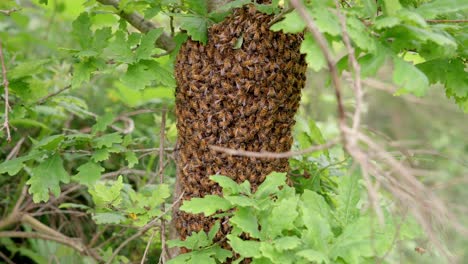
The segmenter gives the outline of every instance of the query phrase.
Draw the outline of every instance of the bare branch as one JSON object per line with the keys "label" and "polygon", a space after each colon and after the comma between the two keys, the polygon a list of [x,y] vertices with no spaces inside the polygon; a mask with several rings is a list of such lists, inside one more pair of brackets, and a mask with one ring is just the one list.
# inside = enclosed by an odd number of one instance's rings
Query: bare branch
{"label": "bare branch", "polygon": [[[353,117],[353,131],[357,131],[359,128],[361,118],[362,106],[363,93],[361,81],[361,71],[359,63],[358,63],[355,55],[355,51],[351,43],[349,35],[347,31],[346,18],[340,10],[340,6],[339,1],[335,0],[336,9],[337,13],[340,23],[343,37],[343,41],[345,45],[348,52],[348,63],[349,67],[353,70],[354,76],[353,88],[354,88],[356,102],[355,111]],[[349,144],[354,145],[357,141],[353,140]]]}
{"label": "bare branch", "polygon": [[302,150],[296,151],[290,151],[281,153],[273,152],[259,152],[251,151],[237,150],[218,146],[210,145],[209,148],[215,151],[222,152],[235,156],[243,156],[257,158],[267,158],[272,159],[283,158],[287,158],[301,155],[330,148],[337,144],[340,141],[337,139],[333,139],[324,144],[312,146],[308,148]]}
{"label": "bare branch", "polygon": [[9,119],[9,113],[11,109],[10,105],[9,104],[9,83],[7,77],[7,73],[6,64],[5,66],[3,51],[2,42],[0,39],[0,58],[2,69],[3,82],[4,92],[4,100],[5,106],[4,121],[3,125],[0,129],[0,131],[4,129],[6,130],[7,137],[7,141],[10,142],[11,141],[11,137]]}
{"label": "bare branch", "polygon": [[[336,61],[333,57],[331,52],[327,41],[323,34],[321,33],[310,14],[307,11],[303,5],[300,0],[290,0],[291,3],[305,22],[308,29],[316,41],[325,58],[327,62],[335,92],[335,96],[337,101],[339,124],[341,128],[346,127],[345,112],[342,100],[342,95],[341,93],[342,89],[341,82],[336,65]],[[342,140],[345,146],[346,144],[346,137],[344,133],[343,129],[340,129]]]}
{"label": "bare branch", "polygon": [[[162,184],[164,183],[164,170],[165,166],[164,161],[164,151],[165,139],[166,119],[166,115],[167,109],[164,107],[161,114],[160,136],[160,140],[159,163],[159,183]],[[161,248],[160,263],[162,264],[166,263],[167,258],[166,235],[166,223],[165,219],[161,217],[161,228],[160,232],[161,244]],[[161,205],[161,210],[165,212],[165,205],[163,202]]]}
{"label": "bare branch", "polygon": [[468,20],[467,19],[453,20],[442,20],[432,19],[428,19],[430,20],[426,20],[426,22],[431,23],[468,23]]}
{"label": "bare branch", "polygon": [[4,10],[0,10],[0,14],[7,15],[5,16],[9,16],[13,13],[21,10],[21,8],[12,8],[14,9]]}
{"label": "bare branch", "polygon": [[[146,33],[151,30],[157,28],[157,25],[150,21],[145,19],[145,18],[136,12],[128,13],[124,11],[120,11],[119,4],[119,0],[96,0],[100,3],[104,5],[108,5],[112,6],[118,10],[117,14],[128,22],[142,33]],[[168,34],[164,32],[156,41],[155,45],[167,51],[172,51],[175,47],[175,42]]]}
{"label": "bare branch", "polygon": [[101,257],[95,252],[87,248],[80,243],[76,239],[72,239],[67,237],[56,237],[48,234],[44,234],[36,232],[31,232],[9,231],[0,232],[0,237],[5,237],[28,238],[32,238],[48,240],[52,241],[68,246],[72,248],[81,254],[90,256],[99,261],[102,261]]}
{"label": "bare branch", "polygon": [[49,99],[71,88],[71,85],[69,85],[65,87],[60,89],[57,91],[49,94],[41,98],[35,102],[33,103],[39,105],[43,104]]}

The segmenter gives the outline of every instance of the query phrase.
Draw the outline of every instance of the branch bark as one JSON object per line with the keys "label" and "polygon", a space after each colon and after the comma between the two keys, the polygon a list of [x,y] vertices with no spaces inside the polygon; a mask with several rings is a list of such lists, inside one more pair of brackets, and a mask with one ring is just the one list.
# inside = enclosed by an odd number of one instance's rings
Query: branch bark
{"label": "branch bark", "polygon": [[[151,30],[157,28],[157,25],[150,21],[145,19],[140,13],[134,12],[128,13],[124,11],[119,9],[120,0],[97,0],[100,4],[112,6],[117,10],[116,14],[117,14],[128,22],[142,33],[146,33]],[[165,31],[156,41],[155,45],[169,52],[173,50],[176,46],[174,41]]]}

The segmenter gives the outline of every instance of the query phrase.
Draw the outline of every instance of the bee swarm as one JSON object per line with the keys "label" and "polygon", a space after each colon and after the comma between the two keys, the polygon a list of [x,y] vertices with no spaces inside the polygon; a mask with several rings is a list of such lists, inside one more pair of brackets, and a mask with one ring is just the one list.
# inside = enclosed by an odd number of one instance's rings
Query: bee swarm
{"label": "bee swarm", "polygon": [[[304,55],[300,55],[301,34],[296,35],[270,31],[268,23],[273,17],[256,11],[254,5],[236,9],[221,23],[214,25],[209,29],[209,39],[206,45],[190,40],[182,46],[176,60],[175,73],[177,82],[176,97],[176,106],[178,137],[178,173],[180,188],[184,193],[183,200],[189,200],[193,197],[203,197],[208,194],[221,194],[221,188],[209,179],[210,175],[218,174],[228,176],[239,183],[248,180],[254,191],[265,179],[266,175],[273,171],[286,172],[289,168],[287,158],[279,159],[236,157],[210,150],[209,146],[214,145],[236,149],[255,151],[284,152],[290,150],[292,142],[291,130],[294,123],[294,116],[299,105],[301,90],[304,86],[306,66]],[[208,231],[214,223],[215,219],[198,215],[194,215],[178,211],[175,216],[175,226],[182,240],[193,232],[203,230]],[[229,232],[230,228],[224,221],[216,238],[220,239]],[[241,47],[237,49],[236,44],[242,41]]]}

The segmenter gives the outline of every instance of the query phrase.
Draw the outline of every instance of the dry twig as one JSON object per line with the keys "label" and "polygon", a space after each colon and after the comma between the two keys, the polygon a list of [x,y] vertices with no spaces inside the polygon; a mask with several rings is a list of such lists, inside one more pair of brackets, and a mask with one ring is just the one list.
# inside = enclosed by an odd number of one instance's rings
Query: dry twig
{"label": "dry twig", "polygon": [[340,141],[337,139],[333,139],[324,144],[312,146],[308,148],[302,150],[296,151],[290,151],[281,153],[273,152],[268,152],[264,151],[260,152],[251,151],[239,150],[223,147],[212,145],[209,146],[209,148],[215,151],[222,152],[235,156],[243,156],[257,158],[267,158],[272,159],[283,158],[287,158],[301,155],[330,148],[337,144]]}
{"label": "dry twig", "polygon": [[9,16],[13,13],[21,10],[21,8],[15,8],[11,9],[5,10],[0,10],[0,14],[7,15],[5,16]]}
{"label": "dry twig", "polygon": [[2,69],[3,82],[4,92],[4,102],[5,106],[4,121],[3,125],[0,129],[0,131],[4,129],[6,130],[7,137],[7,141],[10,142],[11,141],[11,137],[9,119],[9,113],[11,109],[10,105],[9,104],[9,83],[7,77],[7,70],[4,59],[2,42],[0,39],[0,58]]}

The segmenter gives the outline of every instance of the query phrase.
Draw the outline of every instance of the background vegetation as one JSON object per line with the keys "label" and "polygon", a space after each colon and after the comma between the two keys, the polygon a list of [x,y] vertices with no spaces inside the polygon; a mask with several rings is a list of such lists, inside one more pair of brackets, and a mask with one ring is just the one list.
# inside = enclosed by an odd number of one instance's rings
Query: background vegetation
{"label": "background vegetation", "polygon": [[[466,72],[468,6],[465,1],[447,0],[423,1],[363,1],[340,1],[337,8],[335,1],[291,1],[292,5],[279,1],[258,8],[285,19],[272,26],[272,30],[295,32],[307,31],[302,48],[309,64],[308,84],[304,91],[295,129],[295,150],[315,149],[290,158],[294,187],[286,186],[283,174],[271,174],[259,192],[251,194],[247,185],[237,185],[222,177],[213,178],[224,188],[224,198],[207,197],[210,201],[194,199],[181,208],[190,212],[210,214],[236,207],[230,222],[235,228],[227,238],[238,257],[252,258],[258,263],[438,263],[468,261],[467,219],[468,125],[468,76]],[[114,1],[17,0],[0,2],[0,58],[2,62],[0,154],[0,260],[6,263],[156,263],[166,248],[161,245],[161,219],[169,220],[175,178],[174,152],[176,133],[174,110],[174,92],[173,63],[178,46],[189,36],[195,40],[206,41],[206,27],[222,19],[228,9],[251,1],[235,1],[210,13],[202,1],[120,1],[119,10],[111,5]],[[174,259],[173,263],[214,263],[225,260],[232,253],[212,244],[213,231],[196,234],[184,242],[172,241],[169,246],[182,245],[194,251]],[[121,13],[137,12],[157,26],[136,30]],[[256,241],[244,241],[237,236],[242,232],[250,234]],[[173,41],[153,44],[164,35]],[[277,2],[288,12],[281,12]],[[314,34],[314,23],[320,34]],[[325,144],[328,148],[313,148]]]}

